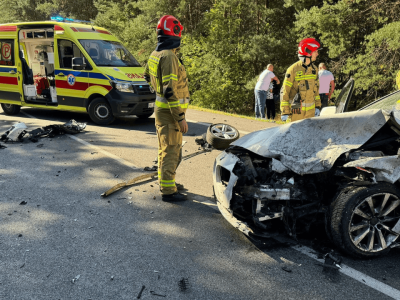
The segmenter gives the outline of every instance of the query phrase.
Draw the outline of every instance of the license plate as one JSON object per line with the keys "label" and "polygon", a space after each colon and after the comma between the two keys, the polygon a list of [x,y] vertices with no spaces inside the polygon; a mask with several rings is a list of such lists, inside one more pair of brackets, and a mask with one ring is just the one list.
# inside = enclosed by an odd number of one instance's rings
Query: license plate
{"label": "license plate", "polygon": [[148,108],[154,108],[155,103],[153,101],[152,103],[148,103]]}

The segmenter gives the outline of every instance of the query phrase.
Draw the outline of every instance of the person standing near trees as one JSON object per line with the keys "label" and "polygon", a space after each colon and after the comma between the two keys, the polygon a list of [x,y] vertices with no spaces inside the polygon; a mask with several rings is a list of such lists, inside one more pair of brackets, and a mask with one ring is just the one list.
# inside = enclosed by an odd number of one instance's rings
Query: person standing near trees
{"label": "person standing near trees", "polygon": [[279,84],[280,82],[273,72],[273,66],[272,64],[268,64],[266,70],[263,71],[259,77],[254,91],[255,95],[255,115],[256,119],[259,118],[265,119],[265,109],[267,96],[267,92],[269,88],[270,84],[272,80],[276,80]]}
{"label": "person standing near trees", "polygon": [[152,52],[145,69],[144,78],[156,92],[155,113],[155,122],[158,140],[158,177],[163,201],[169,202],[186,201],[186,196],[178,192],[175,180],[175,176],[177,168],[182,158],[182,135],[188,131],[188,127],[185,117],[186,110],[188,106],[190,98],[187,77],[185,69],[182,63],[178,58],[176,54],[181,42],[181,34],[184,28],[179,21],[174,17],[170,15],[165,15],[159,21],[157,27],[158,42],[155,51]]}
{"label": "person standing near trees", "polygon": [[316,59],[318,55],[318,49],[320,49],[320,44],[315,38],[308,38],[301,40],[298,46],[298,56],[300,60],[288,68],[285,75],[285,79],[283,83],[283,92],[281,95],[281,111],[282,113],[281,120],[286,122],[290,114],[292,114],[292,121],[319,116],[321,107],[321,102],[319,94],[319,89],[318,72],[317,68],[313,63]]}
{"label": "person standing near trees", "polygon": [[326,66],[324,63],[320,63],[319,66],[318,79],[319,77],[319,93],[321,101],[321,109],[327,106],[330,100],[335,88],[334,76],[331,72],[327,70]]}

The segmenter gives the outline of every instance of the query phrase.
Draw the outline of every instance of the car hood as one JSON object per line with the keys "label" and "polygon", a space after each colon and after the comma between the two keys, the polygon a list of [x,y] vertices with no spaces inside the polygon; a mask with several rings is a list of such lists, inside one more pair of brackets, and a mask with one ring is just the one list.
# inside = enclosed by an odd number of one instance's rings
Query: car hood
{"label": "car hood", "polygon": [[340,155],[353,149],[357,149],[369,140],[390,118],[390,113],[380,110],[368,110],[364,111],[351,112],[321,117],[316,117],[302,120],[290,123],[280,126],[251,133],[232,143],[231,145],[243,148],[264,157],[274,158],[280,161],[284,166],[300,175],[317,173],[330,170],[337,159]]}
{"label": "car hood", "polygon": [[145,81],[143,74],[144,74],[144,68],[140,67],[98,67],[98,68],[102,73],[107,75],[111,80],[128,81]]}

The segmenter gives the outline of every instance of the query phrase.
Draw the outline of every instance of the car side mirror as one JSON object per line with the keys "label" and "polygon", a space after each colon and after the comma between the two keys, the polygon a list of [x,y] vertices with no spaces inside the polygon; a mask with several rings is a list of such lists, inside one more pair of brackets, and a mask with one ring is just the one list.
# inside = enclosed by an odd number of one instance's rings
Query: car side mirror
{"label": "car side mirror", "polygon": [[82,70],[84,69],[86,65],[83,58],[81,57],[75,57],[73,58],[72,59],[72,69],[75,70]]}

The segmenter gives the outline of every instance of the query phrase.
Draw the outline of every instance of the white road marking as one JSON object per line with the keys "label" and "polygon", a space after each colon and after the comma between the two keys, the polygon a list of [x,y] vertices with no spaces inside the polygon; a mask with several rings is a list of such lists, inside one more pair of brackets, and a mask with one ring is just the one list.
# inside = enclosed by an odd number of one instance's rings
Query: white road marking
{"label": "white road marking", "polygon": [[[400,291],[354,269],[345,265],[341,265],[342,269],[338,271],[356,280],[361,283],[366,285],[394,299],[400,300]],[[122,164],[136,170],[139,169],[131,163],[121,158],[87,142],[72,135],[66,135],[73,139],[104,154],[109,157],[116,160]],[[314,254],[312,249],[305,246],[293,246],[292,249],[300,252],[322,263],[325,261],[319,258]],[[216,204],[212,202],[207,200],[201,201],[193,200],[193,202],[200,203],[211,207],[217,210]],[[187,121],[204,125],[208,126],[212,123],[206,123],[189,120]],[[37,119],[37,118],[21,110],[22,114],[23,113],[30,118]],[[248,132],[241,132],[248,134]]]}
{"label": "white road marking", "polygon": [[[192,120],[187,120],[189,119],[185,120],[192,123],[202,124],[201,125],[209,126],[213,123],[208,123],[200,122]],[[242,134],[249,134],[250,132],[240,130],[238,131]]]}
{"label": "white road marking", "polygon": [[[118,161],[120,163],[135,170],[139,170],[141,168],[139,168],[130,162],[123,159],[111,153],[106,151],[101,148],[83,140],[73,135],[67,134],[65,135],[76,141],[101,153],[113,159]],[[38,119],[37,118],[21,110],[22,113],[31,118],[36,119]]]}
{"label": "white road marking", "polygon": [[208,200],[204,200],[200,201],[196,200],[191,200],[194,202],[202,204],[209,206],[214,206],[214,208],[218,206],[214,203]]}
{"label": "white road marking", "polygon": [[[338,271],[360,282],[361,283],[366,285],[394,299],[400,299],[400,291],[371,277],[360,272],[352,268],[345,265],[341,265],[342,269]],[[314,253],[314,250],[305,246],[293,246],[292,248],[324,264],[324,259],[319,259]]]}

